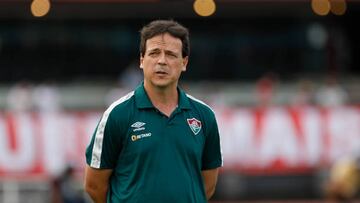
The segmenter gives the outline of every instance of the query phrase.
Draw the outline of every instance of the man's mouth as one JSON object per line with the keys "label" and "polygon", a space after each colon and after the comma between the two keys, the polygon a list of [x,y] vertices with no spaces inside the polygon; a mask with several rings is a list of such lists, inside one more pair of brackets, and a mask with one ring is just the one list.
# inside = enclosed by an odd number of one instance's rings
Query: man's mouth
{"label": "man's mouth", "polygon": [[164,71],[156,71],[155,73],[159,75],[166,75],[168,73]]}

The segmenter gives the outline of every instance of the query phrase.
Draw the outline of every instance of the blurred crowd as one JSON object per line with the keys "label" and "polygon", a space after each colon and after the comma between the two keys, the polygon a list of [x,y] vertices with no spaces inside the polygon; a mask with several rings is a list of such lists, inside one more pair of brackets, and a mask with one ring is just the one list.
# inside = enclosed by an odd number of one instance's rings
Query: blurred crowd
{"label": "blurred crowd", "polygon": [[[242,95],[245,87],[238,86],[238,95],[233,91],[230,95],[238,100],[234,102],[228,102],[229,98],[221,87],[202,87],[197,91],[201,95],[194,94],[210,104],[216,105],[235,106],[244,105],[245,101],[251,101],[245,104],[245,105],[266,107],[276,105],[282,105],[298,107],[309,105],[314,105],[322,107],[333,107],[350,104],[357,104],[350,97],[352,93],[347,90],[338,80],[335,76],[328,76],[322,81],[316,81],[309,79],[299,79],[298,81],[290,83],[291,89],[289,93],[279,102],[279,96],[282,92],[281,88],[286,87],[286,83],[282,83],[274,73],[267,73],[251,84],[253,93]],[[61,84],[57,85],[53,82],[47,82],[35,84],[27,81],[20,81],[10,87],[7,92],[5,109],[8,111],[28,111],[57,112],[67,105],[63,103],[63,94],[59,90]],[[136,65],[132,65],[119,77],[118,81],[108,85],[106,92],[95,92],[90,96],[97,99],[92,103],[97,103],[97,107],[99,106],[106,107],[138,85],[143,80]],[[84,92],[79,92],[75,94],[80,100]],[[97,101],[100,96],[102,99],[101,104]],[[188,86],[185,82],[184,89]],[[82,102],[92,102],[88,100]]]}
{"label": "blurred crowd", "polygon": [[60,95],[57,86],[50,82],[46,82],[36,85],[33,84],[27,81],[20,81],[11,87],[8,92],[6,99],[6,110],[14,112],[21,112],[33,110],[44,112],[55,112],[59,111],[61,107],[60,100]]}
{"label": "blurred crowd", "polygon": [[[328,75],[325,79],[325,81],[316,87],[315,85],[320,82],[316,81],[317,82],[307,79],[300,79],[296,85],[295,91],[292,95],[288,100],[290,105],[296,106],[313,105],[317,105],[323,107],[334,107],[344,105],[349,101],[349,96],[347,92],[343,86],[339,83],[337,77],[333,75]],[[276,86],[278,85],[279,81],[275,73],[266,73],[260,79],[256,81],[256,88],[257,104],[261,106],[267,106],[273,104],[273,99],[276,92]]]}

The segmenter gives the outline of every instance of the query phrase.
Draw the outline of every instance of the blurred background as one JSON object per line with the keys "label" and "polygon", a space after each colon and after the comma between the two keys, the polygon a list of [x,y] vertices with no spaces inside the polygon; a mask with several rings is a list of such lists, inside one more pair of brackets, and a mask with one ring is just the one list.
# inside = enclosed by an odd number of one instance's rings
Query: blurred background
{"label": "blurred background", "polygon": [[208,103],[216,112],[221,134],[224,161],[213,202],[281,201],[322,202],[339,195],[343,198],[356,199],[358,194],[360,162],[355,162],[360,154],[360,32],[356,22],[360,14],[360,2],[340,0],[110,0],[0,0],[0,203],[45,203],[90,202],[82,188],[83,169],[85,164],[84,151],[102,113],[110,103],[131,90],[142,80],[142,73],[139,67],[139,29],[153,19],[175,19],[190,29],[191,52],[188,69],[182,76],[181,85],[188,93]]}

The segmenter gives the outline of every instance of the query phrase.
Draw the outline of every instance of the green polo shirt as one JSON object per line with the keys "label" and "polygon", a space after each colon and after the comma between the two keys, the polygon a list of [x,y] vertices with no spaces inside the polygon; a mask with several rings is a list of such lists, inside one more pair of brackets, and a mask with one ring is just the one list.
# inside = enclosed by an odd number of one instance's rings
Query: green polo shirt
{"label": "green polo shirt", "polygon": [[103,169],[113,169],[113,173],[110,179],[108,202],[117,203],[201,203],[207,202],[201,172],[203,170],[213,169],[222,166],[222,159],[219,134],[214,112],[204,103],[186,94],[178,87],[179,99],[178,106],[169,118],[155,108],[149,99],[142,84],[133,91],[112,104],[104,113],[97,127],[86,152],[86,158],[87,164],[94,168]]}

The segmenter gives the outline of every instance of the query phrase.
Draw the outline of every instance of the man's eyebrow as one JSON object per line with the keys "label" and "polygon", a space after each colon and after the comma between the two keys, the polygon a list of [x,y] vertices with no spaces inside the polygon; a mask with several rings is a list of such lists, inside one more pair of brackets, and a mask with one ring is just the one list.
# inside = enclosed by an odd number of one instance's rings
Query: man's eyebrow
{"label": "man's eyebrow", "polygon": [[148,49],[147,52],[158,52],[162,50],[159,48],[151,48],[153,49]]}
{"label": "man's eyebrow", "polygon": [[177,51],[169,50],[165,50],[166,53],[177,54],[179,53]]}
{"label": "man's eyebrow", "polygon": [[[160,49],[158,48],[154,48],[152,49],[148,49],[147,52],[160,51]],[[166,53],[172,53],[176,54],[178,52],[174,50],[165,50]]]}

